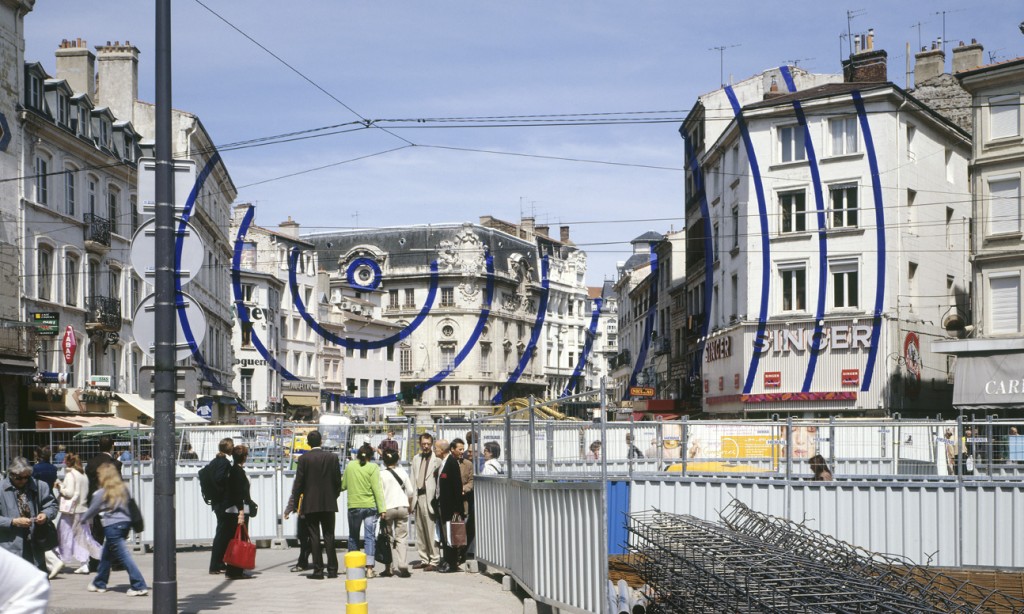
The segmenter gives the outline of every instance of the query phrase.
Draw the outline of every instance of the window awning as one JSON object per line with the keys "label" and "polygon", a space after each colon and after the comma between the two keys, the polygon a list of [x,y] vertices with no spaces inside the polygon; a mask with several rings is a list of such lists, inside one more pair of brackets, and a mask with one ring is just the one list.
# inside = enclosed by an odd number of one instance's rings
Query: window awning
{"label": "window awning", "polygon": [[292,406],[320,407],[320,398],[319,394],[301,393],[287,393],[283,395],[283,401]]}
{"label": "window awning", "polygon": [[8,357],[0,357],[0,374],[9,375],[31,376],[35,374],[36,370],[35,360],[28,358],[23,358],[7,356]]}
{"label": "window awning", "polygon": [[[146,415],[150,420],[155,419],[155,402],[152,400],[148,400],[136,394],[124,393],[116,393],[115,396],[120,401],[118,410],[121,410],[121,403],[128,406],[126,413],[130,414],[133,410],[139,414]],[[179,424],[208,424],[209,421],[200,417],[186,409],[182,404],[175,403],[175,422]],[[125,417],[125,413],[120,413],[121,417]],[[129,417],[137,417],[137,415],[132,415]]]}
{"label": "window awning", "polygon": [[122,418],[111,416],[89,415],[50,415],[38,414],[36,424],[36,429],[57,428],[107,427],[125,428],[131,427],[137,423]]}
{"label": "window awning", "polygon": [[956,408],[985,407],[1008,409],[1024,407],[1024,353],[1011,353],[972,354],[958,356],[955,369],[955,378],[953,404]]}

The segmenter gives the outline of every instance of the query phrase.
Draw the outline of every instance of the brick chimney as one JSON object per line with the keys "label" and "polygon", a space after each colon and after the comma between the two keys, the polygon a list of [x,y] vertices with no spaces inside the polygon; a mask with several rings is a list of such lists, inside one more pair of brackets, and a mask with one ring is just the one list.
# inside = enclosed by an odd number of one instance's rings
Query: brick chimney
{"label": "brick chimney", "polygon": [[96,96],[97,106],[107,106],[118,120],[134,121],[134,105],[138,97],[138,64],[139,50],[126,40],[123,46],[119,41],[111,45],[109,41],[106,45],[97,46],[97,73]]}
{"label": "brick chimney", "polygon": [[535,218],[531,216],[521,217],[520,232],[520,238],[528,238],[535,233]]}
{"label": "brick chimney", "polygon": [[550,229],[549,225],[536,225],[535,228],[537,234],[542,235],[549,238],[549,233]]}
{"label": "brick chimney", "polygon": [[287,220],[279,223],[278,233],[294,239],[299,239],[299,232],[300,224],[292,219],[289,215]]}
{"label": "brick chimney", "polygon": [[931,49],[924,48],[915,55],[914,83],[916,87],[929,80],[944,73],[945,69],[945,56],[942,48],[941,39],[931,43]]}
{"label": "brick chimney", "polygon": [[559,227],[560,233],[560,241],[563,243],[568,243],[570,240],[570,226],[566,225],[562,225]]}
{"label": "brick chimney", "polygon": [[844,82],[851,83],[875,83],[888,81],[887,72],[887,54],[883,49],[874,50],[874,29],[869,29],[867,33],[854,35],[854,51],[850,58],[842,62],[844,78]]}
{"label": "brick chimney", "polygon": [[95,55],[88,50],[86,41],[79,38],[71,40],[63,39],[55,53],[56,59],[56,78],[66,80],[75,93],[87,93],[94,102],[95,100]]}
{"label": "brick chimney", "polygon": [[955,73],[972,69],[981,66],[983,62],[983,46],[976,39],[972,39],[970,45],[965,45],[961,40],[959,45],[952,50],[952,72]]}

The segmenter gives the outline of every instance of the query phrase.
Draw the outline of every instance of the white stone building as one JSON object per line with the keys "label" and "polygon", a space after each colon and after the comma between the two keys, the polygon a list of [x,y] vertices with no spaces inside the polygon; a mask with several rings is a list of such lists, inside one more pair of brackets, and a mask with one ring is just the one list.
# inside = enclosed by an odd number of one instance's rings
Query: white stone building
{"label": "white stone building", "polygon": [[930,350],[931,341],[942,336],[941,320],[957,296],[967,293],[970,271],[965,253],[971,213],[963,196],[968,190],[969,135],[885,79],[885,53],[868,45],[844,63],[845,81],[837,75],[812,75],[792,67],[777,68],[700,98],[680,130],[687,144],[688,292],[690,309],[703,320],[694,363],[700,365],[704,411],[728,415],[882,413],[933,415],[950,404],[949,362]]}

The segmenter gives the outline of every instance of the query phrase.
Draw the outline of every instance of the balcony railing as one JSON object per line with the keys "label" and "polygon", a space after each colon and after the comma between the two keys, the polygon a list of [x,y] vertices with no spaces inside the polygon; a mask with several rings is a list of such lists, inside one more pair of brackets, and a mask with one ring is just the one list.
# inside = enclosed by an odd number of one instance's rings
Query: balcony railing
{"label": "balcony railing", "polygon": [[102,296],[88,296],[86,300],[86,325],[88,329],[99,329],[112,332],[120,331],[121,325],[121,301],[110,297]]}
{"label": "balcony railing", "polygon": [[610,368],[615,369],[622,366],[627,366],[631,364],[631,358],[629,350],[623,350],[612,358],[610,361]]}
{"label": "balcony railing", "polygon": [[103,218],[91,213],[84,214],[84,221],[86,225],[85,232],[85,240],[87,243],[97,244],[106,247],[110,247],[112,226],[110,220]]}

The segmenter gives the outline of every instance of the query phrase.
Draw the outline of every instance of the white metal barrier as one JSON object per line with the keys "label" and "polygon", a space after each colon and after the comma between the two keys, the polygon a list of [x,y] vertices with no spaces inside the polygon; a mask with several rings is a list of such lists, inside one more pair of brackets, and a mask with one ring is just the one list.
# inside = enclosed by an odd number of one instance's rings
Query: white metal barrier
{"label": "white metal barrier", "polygon": [[490,477],[478,477],[474,485],[477,512],[476,547],[477,559],[510,575],[536,599],[567,612],[601,612],[607,574],[607,535],[602,488],[599,482],[532,482]]}

